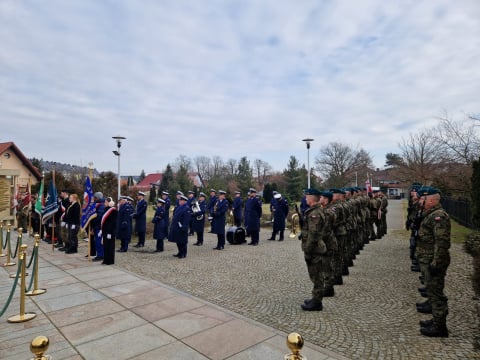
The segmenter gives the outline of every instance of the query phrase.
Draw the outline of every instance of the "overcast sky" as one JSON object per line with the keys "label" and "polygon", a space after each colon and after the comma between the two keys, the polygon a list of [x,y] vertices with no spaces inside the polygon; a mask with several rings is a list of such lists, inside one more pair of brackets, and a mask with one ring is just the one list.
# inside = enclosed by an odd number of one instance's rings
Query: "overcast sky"
{"label": "overcast sky", "polygon": [[480,114],[480,0],[387,1],[383,0],[340,1],[286,0],[206,0],[202,1],[156,0],[0,0],[0,142],[14,141],[26,156],[79,165],[93,164],[99,171],[117,170],[117,159],[112,153],[116,146],[112,136],[119,134],[127,138],[121,149],[122,175],[138,175],[142,169],[147,173],[161,171],[181,154],[192,158],[199,155],[239,159],[245,155],[252,162],[257,158],[267,161],[276,170],[284,170],[291,154],[306,164],[307,150],[302,138],[315,138],[310,153],[311,165],[322,145],[335,141],[368,150],[378,168],[384,166],[386,152],[399,152],[398,142],[411,133],[435,124],[435,118],[445,110],[457,120],[470,113]]}

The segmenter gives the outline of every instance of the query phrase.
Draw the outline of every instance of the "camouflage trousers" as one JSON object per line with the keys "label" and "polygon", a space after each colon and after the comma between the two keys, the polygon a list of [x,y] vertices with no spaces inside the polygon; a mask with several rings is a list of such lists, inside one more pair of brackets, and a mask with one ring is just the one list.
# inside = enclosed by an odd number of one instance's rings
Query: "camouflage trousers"
{"label": "camouflage trousers", "polygon": [[347,249],[346,245],[347,237],[344,235],[336,235],[337,242],[338,246],[338,250],[333,253],[332,260],[332,267],[334,274],[334,278],[338,278],[342,276],[342,270],[346,263],[346,259]]}
{"label": "camouflage trousers", "polygon": [[312,299],[317,302],[321,302],[323,298],[326,289],[332,285],[334,276],[332,266],[332,254],[317,256],[310,258],[306,255],[305,258],[310,279],[313,282]]}
{"label": "camouflage trousers", "polygon": [[433,275],[429,270],[429,265],[424,263],[420,263],[420,268],[421,272],[424,277],[424,282],[428,298],[429,301],[432,307],[432,313],[434,322],[438,325],[442,326],[446,325],[446,317],[448,313],[448,299],[443,292],[444,288],[446,269],[440,270]]}

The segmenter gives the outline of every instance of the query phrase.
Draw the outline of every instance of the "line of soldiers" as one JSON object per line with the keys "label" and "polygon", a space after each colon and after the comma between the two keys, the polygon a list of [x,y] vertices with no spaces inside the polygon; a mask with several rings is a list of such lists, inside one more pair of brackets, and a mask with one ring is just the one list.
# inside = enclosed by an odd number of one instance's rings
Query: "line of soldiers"
{"label": "line of soldiers", "polygon": [[322,191],[315,189],[305,189],[305,198],[302,202],[303,213],[300,218],[302,248],[310,278],[313,283],[312,298],[305,300],[301,307],[304,311],[321,311],[323,307],[322,301],[324,297],[334,296],[334,285],[343,285],[342,277],[349,274],[348,266],[353,266],[353,261],[363,246],[373,240],[382,238],[387,232],[386,216],[388,204],[388,200],[380,190],[368,194],[365,188],[353,187],[341,189],[331,189],[327,191]]}
{"label": "line of soldiers", "polygon": [[436,188],[414,184],[411,189],[406,224],[407,230],[411,230],[410,243],[410,258],[412,262],[411,271],[421,272],[420,280],[424,286],[418,288],[421,296],[428,299],[424,302],[416,303],[417,311],[421,313],[432,314],[432,319],[419,321],[421,334],[430,337],[448,337],[448,329],[446,325],[446,318],[448,314],[448,300],[443,291],[446,272],[450,262],[449,250],[451,225],[449,217],[440,204],[441,196],[440,191]]}

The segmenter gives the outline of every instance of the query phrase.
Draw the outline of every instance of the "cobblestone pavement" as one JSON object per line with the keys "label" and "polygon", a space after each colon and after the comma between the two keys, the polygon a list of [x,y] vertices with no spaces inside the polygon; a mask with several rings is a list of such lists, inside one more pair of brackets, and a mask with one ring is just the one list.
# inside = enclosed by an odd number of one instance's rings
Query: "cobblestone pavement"
{"label": "cobblestone pavement", "polygon": [[298,240],[287,239],[283,242],[265,240],[271,233],[262,229],[260,245],[256,247],[241,245],[227,245],[224,251],[213,251],[216,241],[212,234],[206,234],[205,244],[201,247],[189,245],[187,258],[182,261],[171,256],[176,252],[176,244],[166,243],[165,253],[152,253],[155,241],[148,241],[145,248],[116,255],[116,264],[130,271],[152,278],[252,319],[286,332],[297,331],[308,341],[353,359],[480,359],[480,353],[473,348],[473,336],[480,328],[476,318],[470,275],[472,270],[471,257],[463,251],[461,245],[453,244],[451,249],[452,261],[446,280],[446,293],[449,298],[449,313],[448,322],[450,337],[446,339],[430,339],[420,335],[418,321],[428,317],[415,311],[415,302],[423,301],[418,292],[418,273],[411,272],[408,254],[408,233],[401,229],[403,222],[401,201],[391,201],[389,208],[389,234],[382,239],[369,243],[357,258],[349,276],[344,277],[344,285],[335,287],[336,297],[324,299],[324,310],[320,312],[304,312],[299,308],[303,300],[311,295],[311,285]]}

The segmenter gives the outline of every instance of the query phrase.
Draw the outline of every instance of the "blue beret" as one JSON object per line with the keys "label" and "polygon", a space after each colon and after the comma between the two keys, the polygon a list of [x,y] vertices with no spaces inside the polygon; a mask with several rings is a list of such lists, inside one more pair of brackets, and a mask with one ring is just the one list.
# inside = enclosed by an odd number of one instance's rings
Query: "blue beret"
{"label": "blue beret", "polygon": [[308,195],[321,195],[321,192],[319,190],[312,188],[308,188],[310,189],[305,189],[305,194]]}
{"label": "blue beret", "polygon": [[418,195],[421,196],[426,196],[430,195],[439,194],[441,193],[440,190],[429,186],[425,186],[427,187],[421,187],[421,188],[417,190]]}
{"label": "blue beret", "polygon": [[320,195],[329,199],[329,201],[331,201],[333,197],[333,193],[329,191],[322,191],[320,194]]}
{"label": "blue beret", "polygon": [[345,194],[345,191],[341,189],[333,188],[329,189],[329,191],[333,194]]}

